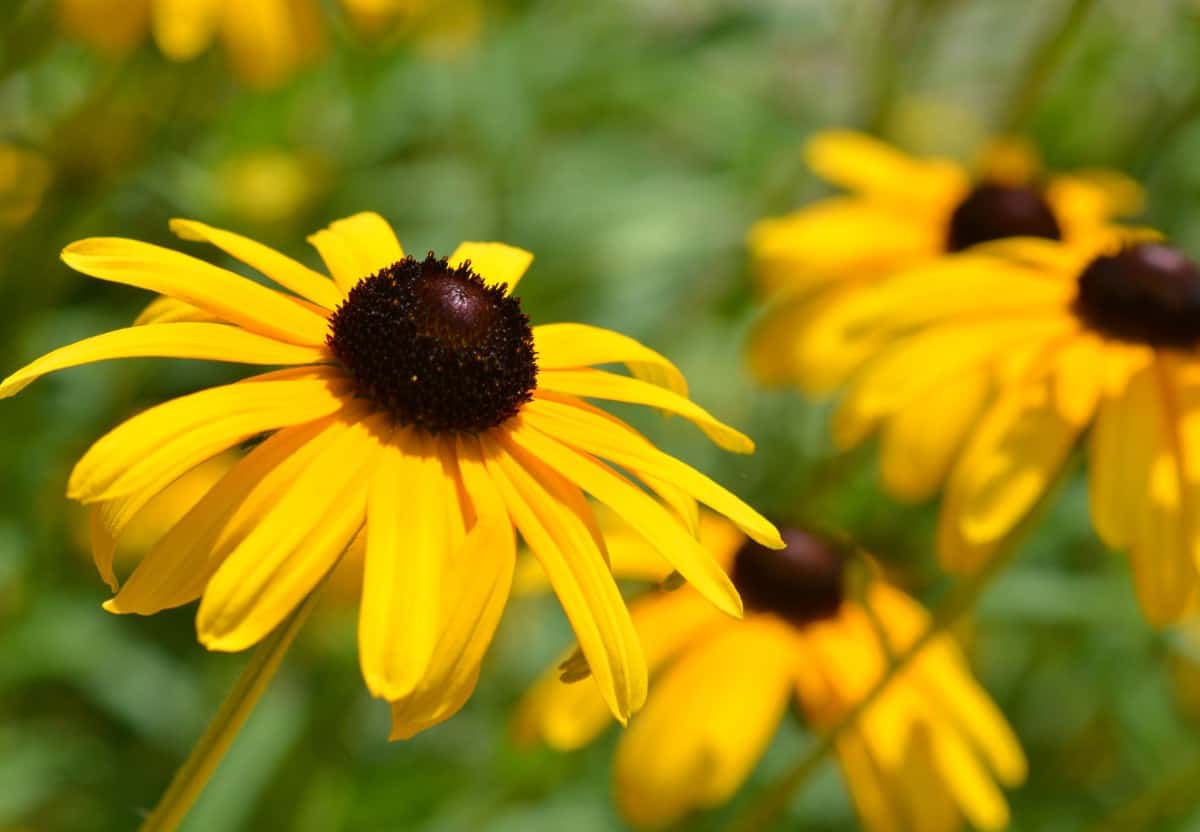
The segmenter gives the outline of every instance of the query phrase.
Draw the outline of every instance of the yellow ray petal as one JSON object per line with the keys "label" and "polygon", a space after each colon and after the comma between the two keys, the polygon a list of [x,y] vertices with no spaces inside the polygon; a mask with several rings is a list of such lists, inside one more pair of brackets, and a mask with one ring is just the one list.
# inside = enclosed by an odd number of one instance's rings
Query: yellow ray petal
{"label": "yellow ray petal", "polygon": [[151,0],[152,14],[152,30],[155,41],[164,54],[173,61],[188,61],[198,56],[208,48],[215,36],[223,9],[221,0]]}
{"label": "yellow ray petal", "polygon": [[[582,747],[601,733],[610,723],[611,715],[596,686],[588,680],[567,684],[560,680],[560,665],[574,650],[565,654],[539,679],[522,700],[514,717],[514,730],[518,741],[527,743],[540,739],[556,750],[567,751]],[[699,643],[705,634],[723,629],[729,622],[694,593],[651,593],[630,604],[631,618],[645,648],[647,665],[652,673],[690,645]]]}
{"label": "yellow ray petal", "polygon": [[957,520],[964,538],[970,543],[991,543],[999,540],[1012,530],[1050,486],[1078,437],[1079,427],[1063,420],[1057,413],[1046,384],[1015,389],[1004,394],[985,416],[951,476],[949,490],[955,493],[960,513]]}
{"label": "yellow ray petal", "polygon": [[247,264],[275,282],[323,308],[332,310],[340,303],[341,295],[337,287],[330,279],[269,247],[240,235],[195,221],[183,219],[171,219],[170,229],[183,239],[208,242],[235,258]]}
{"label": "yellow ray petal", "polygon": [[916,159],[867,134],[846,130],[825,130],[814,135],[805,146],[805,159],[811,169],[823,179],[851,190],[883,196],[902,202],[949,202],[968,188],[968,176],[961,166],[948,161]]}
{"label": "yellow ray petal", "polygon": [[529,424],[543,432],[578,449],[608,460],[641,476],[646,474],[677,487],[729,519],[757,542],[770,548],[783,548],[783,542],[774,526],[760,514],[734,495],[701,473],[657,449],[611,417],[542,397],[537,397],[522,410],[522,416]]}
{"label": "yellow ray petal", "polygon": [[577,490],[542,463],[523,455],[519,460],[486,436],[482,437],[485,464],[523,538],[543,566],[578,639],[592,675],[615,718],[623,724],[645,702],[647,671],[642,649],[618,589],[582,515],[590,510]]}
{"label": "yellow ray petal", "polygon": [[225,324],[179,322],[139,326],[112,331],[59,348],[18,370],[0,383],[0,399],[13,396],[41,376],[60,370],[95,362],[123,358],[152,357],[182,358],[264,365],[287,365],[321,363],[330,360],[324,347],[306,346],[285,343]]}
{"label": "yellow ray petal", "polygon": [[684,397],[688,396],[688,385],[683,375],[674,364],[664,357],[633,339],[610,330],[574,323],[562,323],[537,326],[533,328],[538,367],[543,370],[583,368],[593,365],[615,363],[625,364],[633,375],[642,380],[665,388]]}
{"label": "yellow ray petal", "polygon": [[359,281],[402,259],[404,252],[391,227],[383,217],[373,212],[364,212],[337,221],[308,237],[308,241],[315,246],[343,295]]}
{"label": "yellow ray petal", "polygon": [[257,521],[249,533],[229,546],[222,562],[205,588],[196,619],[199,640],[211,650],[236,651],[254,644],[271,631],[307,596],[337,561],[364,522],[367,493],[366,482],[380,447],[379,431],[386,429],[386,418],[380,417],[348,424],[293,480],[290,487]]}
{"label": "yellow ray petal", "polygon": [[383,448],[369,489],[366,557],[358,632],[360,662],[368,689],[377,697],[394,700],[409,695],[428,668],[439,634],[449,570],[449,549],[458,543],[450,539],[449,512],[462,512],[453,489],[452,473],[444,468],[434,440],[422,432],[398,428]]}
{"label": "yellow ray petal", "polygon": [[929,734],[934,765],[947,789],[951,792],[967,820],[975,827],[982,830],[999,830],[1008,826],[1009,812],[1004,795],[966,743],[950,724],[934,714],[924,723]]}
{"label": "yellow ray petal", "polygon": [[290,301],[287,296],[226,270],[185,254],[143,242],[116,238],[91,238],[72,243],[63,250],[61,258],[71,268],[98,279],[129,285],[172,297],[203,309],[223,319],[257,333],[290,343],[318,346],[324,343],[329,325],[325,319]]}
{"label": "yellow ray petal", "polygon": [[790,642],[785,625],[770,618],[759,617],[725,628],[688,652],[662,675],[643,714],[631,724],[618,746],[615,762],[615,786],[619,810],[633,825],[660,826],[679,819],[688,809],[721,805],[739,788],[763,753],[783,715],[790,695]]}
{"label": "yellow ray petal", "polygon": [[469,260],[473,271],[491,285],[506,285],[510,295],[533,261],[533,254],[523,249],[498,242],[462,242],[448,258],[451,266],[456,267]]}
{"label": "yellow ray petal", "polygon": [[752,453],[755,445],[747,436],[721,423],[700,407],[682,396],[640,380],[598,370],[586,369],[582,370],[552,370],[538,371],[538,388],[550,391],[590,398],[619,401],[647,406],[684,417],[695,424],[719,447],[737,453]]}
{"label": "yellow ray petal", "polygon": [[234,542],[247,536],[262,516],[278,502],[305,468],[343,429],[340,415],[334,415],[303,425],[278,431],[254,449],[231,469],[150,551],[115,596],[104,605],[109,612],[150,614],[189,602],[198,597]]}
{"label": "yellow ray petal", "polygon": [[703,595],[727,614],[738,617],[742,614],[741,600],[727,575],[703,547],[672,515],[647,493],[590,455],[573,450],[527,424],[519,417],[510,422],[511,427],[505,440],[521,447],[609,507],[648,541]]}
{"label": "yellow ray petal", "polygon": [[135,326],[163,323],[188,322],[219,322],[219,318],[211,313],[173,298],[163,296],[156,299],[146,306],[133,322]]}
{"label": "yellow ray petal", "polygon": [[144,489],[157,492],[195,465],[255,435],[288,426],[308,422],[338,411],[343,405],[345,391],[337,371],[306,367],[302,370],[271,373],[174,399],[133,416],[96,442],[77,463],[68,482],[68,496],[82,502],[94,502],[126,496]]}
{"label": "yellow ray petal", "polygon": [[[889,494],[898,499],[910,502],[927,500],[939,489],[971,430],[975,427],[990,390],[987,377],[982,373],[967,373],[960,377],[938,386],[899,410],[885,423],[881,440],[880,463],[882,481]],[[936,413],[937,429],[931,429],[931,418]]]}
{"label": "yellow ray petal", "polygon": [[289,77],[319,44],[314,33],[307,32],[304,16],[309,13],[309,4],[285,0],[259,0],[251,3],[229,3],[226,7],[222,32],[226,52],[235,71],[245,82],[260,88],[276,87]]}
{"label": "yellow ray petal", "polygon": [[514,532],[501,498],[486,470],[477,440],[459,439],[456,454],[463,484],[478,519],[452,558],[440,637],[429,668],[409,697],[392,703],[392,739],[404,739],[453,715],[469,699],[478,678],[481,662],[490,644],[510,592],[515,560],[515,541]]}
{"label": "yellow ray petal", "polygon": [[894,801],[894,796],[885,788],[881,774],[859,729],[843,733],[836,741],[837,756],[844,780],[864,829],[870,832],[907,832],[904,815]]}
{"label": "yellow ray petal", "polygon": [[1136,374],[1121,394],[1104,399],[1098,407],[1096,419],[1089,438],[1089,461],[1088,480],[1089,506],[1092,522],[1100,538],[1112,549],[1123,550],[1130,545],[1133,515],[1130,508],[1142,499],[1147,461],[1153,458],[1156,448],[1155,420],[1158,416],[1153,399],[1153,384],[1149,369]]}

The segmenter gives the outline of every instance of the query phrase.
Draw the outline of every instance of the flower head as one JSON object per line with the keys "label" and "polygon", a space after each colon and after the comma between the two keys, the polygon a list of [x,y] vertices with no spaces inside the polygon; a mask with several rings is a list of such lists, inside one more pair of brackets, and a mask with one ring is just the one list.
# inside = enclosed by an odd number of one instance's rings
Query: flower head
{"label": "flower head", "polygon": [[[619,740],[615,765],[615,789],[620,810],[632,824],[653,827],[669,825],[693,809],[720,806],[741,786],[763,754],[792,699],[810,725],[823,730],[835,724],[861,700],[886,671],[889,655],[901,652],[925,632],[929,617],[914,600],[875,577],[856,593],[849,585],[843,549],[827,540],[796,529],[784,530],[785,550],[768,550],[743,536],[727,522],[706,515],[700,537],[730,573],[746,604],[747,615],[739,622],[716,615],[693,590],[656,591],[632,603],[631,612],[656,678],[646,707]],[[836,750],[844,777],[864,826],[872,831],[908,827],[917,819],[938,818],[937,828],[953,828],[963,816],[980,829],[1001,829],[1008,821],[1007,803],[996,781],[1013,786],[1025,778],[1025,757],[1003,716],[971,676],[959,649],[950,636],[940,636],[926,646],[838,740]],[[565,684],[551,671],[529,692],[518,713],[518,732],[526,739],[540,738],[558,749],[573,749],[593,740],[609,721],[595,686],[584,682]],[[668,568],[656,554],[632,542],[664,574]],[[630,570],[643,577],[649,568]]]}
{"label": "flower head", "polygon": [[1097,171],[1042,177],[1033,149],[1015,140],[996,141],[986,150],[976,172],[950,160],[913,158],[866,135],[845,131],[828,131],[817,134],[806,147],[806,157],[814,173],[850,193],[820,200],[789,215],[760,221],[750,232],[749,243],[761,284],[776,300],[754,337],[750,355],[757,377],[771,383],[797,383],[811,393],[824,393],[840,384],[862,358],[828,310],[846,296],[863,290],[889,272],[934,261],[940,256],[996,240],[1018,237],[1060,240],[1069,245],[1089,246],[1105,234],[1111,218],[1137,211],[1141,200],[1138,186],[1113,171]]}
{"label": "flower head", "polygon": [[835,439],[846,448],[878,430],[882,435],[884,482],[896,495],[916,499],[945,488],[937,544],[945,566],[958,571],[976,570],[1019,525],[1057,479],[1075,445],[1086,435],[1091,518],[1101,538],[1112,548],[1129,551],[1140,603],[1152,622],[1165,623],[1182,615],[1195,588],[1200,535],[1193,518],[1200,493],[1200,436],[1193,427],[1200,404],[1200,272],[1183,252],[1144,233],[1129,233],[1085,249],[1037,239],[1007,241],[894,276],[835,310],[841,321],[870,340],[869,359],[850,381],[835,418]]}
{"label": "flower head", "polygon": [[[185,239],[209,242],[278,284],[279,291],[173,250],[125,239],[87,239],[66,247],[64,262],[87,275],[161,293],[135,325],[52,351],[0,383],[0,396],[11,396],[45,373],[100,360],[147,356],[201,359],[285,367],[160,404],[130,419],[99,440],[74,467],[68,495],[99,508],[95,552],[100,571],[116,592],[107,610],[148,614],[199,599],[198,638],[212,650],[241,650],[266,636],[318,585],[360,531],[366,536],[358,642],[364,678],[372,693],[393,703],[395,736],[407,736],[452,714],[468,699],[509,591],[515,557],[514,527],[538,557],[578,636],[580,646],[613,714],[624,721],[644,700],[647,667],[612,574],[586,492],[623,515],[721,610],[739,616],[742,602],[725,573],[693,536],[697,499],[728,516],[764,545],[782,545],[774,526],[712,480],[660,451],[626,424],[583,401],[588,398],[647,405],[691,420],[726,449],[749,453],[753,443],[688,400],[683,375],[661,355],[618,333],[579,324],[532,325],[512,292],[533,258],[528,252],[499,243],[464,243],[448,257],[407,258],[388,223],[369,212],[341,220],[310,237],[332,275],[328,277],[245,237],[195,222],[176,219],[171,227]],[[112,550],[139,509],[180,476],[231,448],[265,435],[157,543],[122,585],[112,570]],[[624,363],[634,378],[591,367]]]}

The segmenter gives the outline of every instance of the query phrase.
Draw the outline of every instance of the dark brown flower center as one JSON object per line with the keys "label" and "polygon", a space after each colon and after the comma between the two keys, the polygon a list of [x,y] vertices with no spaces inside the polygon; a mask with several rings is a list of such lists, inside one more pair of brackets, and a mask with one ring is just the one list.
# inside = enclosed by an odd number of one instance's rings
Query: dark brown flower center
{"label": "dark brown flower center", "polygon": [[1074,308],[1077,315],[1090,327],[1113,338],[1169,348],[1193,348],[1200,339],[1200,271],[1192,261],[1177,249],[1158,243],[1144,243],[1128,247],[1114,255],[1097,257],[1081,273]]}
{"label": "dark brown flower center", "polygon": [[955,209],[950,220],[946,244],[947,251],[956,252],[981,243],[1012,237],[1030,236],[1057,240],[1062,238],[1061,228],[1051,208],[1041,192],[1034,187],[1005,185],[985,182],[976,186]]}
{"label": "dark brown flower center", "polygon": [[400,424],[418,426],[435,433],[476,433],[498,425],[514,415],[529,398],[536,385],[537,370],[530,323],[516,298],[507,295],[504,286],[489,286],[465,263],[455,268],[431,253],[422,261],[407,257],[360,281],[332,316],[328,345],[356,382],[356,392],[391,413]]}
{"label": "dark brown flower center", "polygon": [[793,528],[784,528],[781,533],[787,546],[782,550],[771,550],[749,539],[735,555],[731,577],[748,610],[775,614],[797,627],[836,615],[843,600],[843,576],[845,555],[837,545],[827,540]]}

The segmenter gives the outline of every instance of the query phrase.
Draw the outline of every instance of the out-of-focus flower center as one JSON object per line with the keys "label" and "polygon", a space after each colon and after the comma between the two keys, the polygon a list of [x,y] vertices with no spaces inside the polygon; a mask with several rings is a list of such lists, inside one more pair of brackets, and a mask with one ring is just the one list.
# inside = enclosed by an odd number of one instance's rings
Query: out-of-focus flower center
{"label": "out-of-focus flower center", "polygon": [[488,286],[466,263],[456,267],[430,253],[423,262],[407,257],[360,281],[332,316],[328,346],[353,377],[358,393],[392,414],[399,424],[419,426],[435,433],[475,433],[494,427],[516,414],[536,386],[537,371],[530,323],[516,298],[506,295],[504,286]]}
{"label": "out-of-focus flower center", "polygon": [[955,209],[950,220],[946,243],[947,251],[956,252],[981,243],[1013,237],[1028,236],[1059,240],[1062,236],[1060,226],[1051,208],[1041,192],[1034,187],[1005,185],[985,182],[977,185]]}
{"label": "out-of-focus flower center", "polygon": [[1163,347],[1187,349],[1195,346],[1200,339],[1200,271],[1192,261],[1177,249],[1157,243],[1144,243],[1128,247],[1114,255],[1097,257],[1081,272],[1074,312],[1090,327],[1113,338]]}
{"label": "out-of-focus flower center", "polygon": [[793,528],[783,528],[780,532],[787,546],[780,550],[768,549],[749,539],[735,555],[731,577],[748,610],[774,614],[797,626],[803,626],[837,614],[843,599],[843,573],[845,556],[834,543]]}

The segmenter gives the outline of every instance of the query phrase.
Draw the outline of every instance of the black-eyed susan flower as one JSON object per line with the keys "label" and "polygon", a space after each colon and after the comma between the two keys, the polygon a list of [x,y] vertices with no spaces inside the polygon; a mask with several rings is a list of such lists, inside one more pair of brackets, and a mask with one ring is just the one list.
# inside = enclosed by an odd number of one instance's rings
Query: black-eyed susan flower
{"label": "black-eyed susan flower", "polygon": [[235,73],[244,81],[258,87],[271,87],[282,83],[318,52],[323,38],[319,4],[311,0],[119,0],[58,0],[58,15],[63,30],[99,50],[119,56],[140,44],[149,32],[165,57],[176,62],[190,61],[208,50],[215,40],[220,39]]}
{"label": "black-eyed susan flower", "polygon": [[[725,573],[691,533],[696,499],[729,516],[763,545],[783,545],[772,525],[712,480],[660,451],[628,425],[584,402],[585,398],[643,404],[690,420],[725,449],[749,453],[753,443],[688,400],[686,382],[672,363],[629,337],[581,324],[532,325],[511,291],[533,259],[529,252],[499,243],[464,243],[448,258],[408,258],[385,220],[367,212],[334,223],[311,237],[332,279],[249,239],[196,222],[177,220],[171,226],[183,238],[211,243],[278,284],[282,292],[171,249],[126,239],[92,238],[67,246],[62,259],[84,274],[161,293],[136,325],[55,350],[0,383],[0,396],[11,396],[45,373],[104,359],[158,356],[285,367],[160,404],[118,426],[86,452],[70,476],[68,496],[100,508],[98,535],[118,539],[138,509],[180,475],[233,446],[265,436],[160,540],[119,588],[108,558],[112,545],[97,545],[98,567],[117,593],[105,606],[112,612],[149,614],[198,599],[197,635],[210,650],[241,650],[264,638],[313,590],[361,528],[366,541],[359,633],[361,667],[370,692],[393,703],[396,736],[407,736],[454,713],[467,700],[510,588],[517,528],[546,570],[608,705],[622,721],[643,703],[647,672],[639,643],[605,558],[605,544],[583,492],[622,514],[722,611],[739,616],[742,602]],[[633,377],[591,366],[624,363]]]}
{"label": "black-eyed susan flower", "polygon": [[1012,237],[1040,237],[1088,247],[1114,218],[1138,210],[1142,195],[1135,183],[1112,171],[1089,171],[1043,176],[1034,149],[1015,139],[996,141],[985,150],[975,171],[945,158],[914,158],[867,135],[841,130],[819,132],[805,147],[806,160],[815,174],[849,193],[820,200],[785,216],[762,220],[753,227],[747,240],[761,286],[775,301],[753,338],[750,356],[756,376],[768,383],[795,383],[814,395],[831,391],[861,361],[866,344],[848,338],[831,308],[896,269],[915,266],[985,242]]}
{"label": "black-eyed susan flower", "polygon": [[945,487],[937,544],[945,566],[958,572],[978,569],[1021,523],[1055,481],[1079,439],[1087,433],[1087,472],[1092,521],[1101,539],[1113,549],[1129,551],[1138,597],[1149,619],[1161,625],[1182,615],[1195,588],[1200,540],[1197,511],[1200,502],[1200,368],[1196,347],[1200,334],[1200,271],[1182,252],[1140,233],[1115,236],[1089,249],[1043,240],[1011,240],[891,277],[836,311],[848,329],[872,340],[871,357],[849,383],[835,418],[835,440],[846,448],[878,430],[883,436],[885,482],[905,496],[920,496]]}
{"label": "black-eyed susan flower", "polygon": [[[730,573],[745,602],[747,615],[740,622],[718,615],[693,590],[655,591],[630,605],[655,680],[646,706],[620,738],[615,758],[615,793],[621,813],[635,826],[658,827],[674,823],[691,810],[720,806],[738,790],[765,750],[793,700],[809,724],[821,730],[839,722],[888,670],[889,656],[899,654],[925,632],[929,616],[912,598],[878,578],[867,578],[857,597],[849,588],[841,547],[795,528],[784,530],[785,550],[768,550],[750,541],[724,520],[705,516],[700,538]],[[1026,774],[1025,756],[1004,717],[970,673],[960,649],[949,635],[940,635],[926,645],[836,741],[837,757],[847,786],[864,826],[872,830],[957,828],[963,817],[979,829],[1000,829],[1008,822],[1007,804],[1000,786],[1020,784]],[[582,681],[565,684],[555,669],[541,679],[522,702],[517,717],[517,734],[565,750],[585,745],[608,725],[608,712],[595,685]],[[666,574],[670,567],[643,545],[630,540],[630,549],[640,549],[642,564],[629,570],[638,577]]]}

